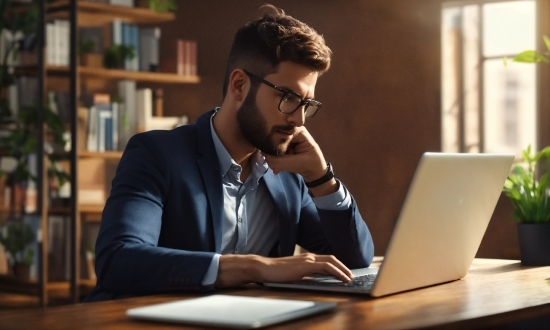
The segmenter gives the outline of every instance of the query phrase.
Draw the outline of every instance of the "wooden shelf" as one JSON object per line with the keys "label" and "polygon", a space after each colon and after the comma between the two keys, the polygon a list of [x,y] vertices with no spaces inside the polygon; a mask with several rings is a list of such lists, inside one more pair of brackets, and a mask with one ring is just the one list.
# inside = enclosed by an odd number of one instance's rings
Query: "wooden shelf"
{"label": "wooden shelf", "polygon": [[[78,72],[81,78],[86,79],[117,80],[134,80],[138,82],[144,82],[168,84],[196,84],[200,82],[200,76],[189,76],[179,75],[175,73],[146,72],[144,71],[133,71],[117,69],[96,68],[90,67],[78,66]],[[69,68],[65,66],[55,66],[47,65],[46,70],[47,74],[59,76],[69,76]],[[15,72],[19,75],[29,75],[36,74],[36,66],[25,66],[23,67],[17,67]]]}
{"label": "wooden shelf", "polygon": [[94,215],[101,214],[104,208],[104,205],[80,205],[79,207],[80,213],[84,213],[90,215]]}
{"label": "wooden shelf", "polygon": [[97,152],[83,151],[79,151],[78,154],[79,158],[95,158],[112,159],[119,160],[122,156],[123,151],[113,151]]}
{"label": "wooden shelf", "polygon": [[[24,281],[12,276],[6,275],[0,275],[0,291],[28,295],[38,295],[39,285],[36,280]],[[47,283],[47,291],[51,294],[59,295],[63,294],[68,296],[70,282],[66,281],[53,281]],[[96,281],[91,279],[80,279],[79,284],[82,293],[88,293],[95,285]]]}
{"label": "wooden shelf", "polygon": [[[104,206],[105,205],[79,205],[79,211],[83,220],[87,222],[101,222],[101,216]],[[63,215],[68,216],[70,213],[70,207],[50,207],[48,210],[48,214],[53,215]]]}
{"label": "wooden shelf", "polygon": [[[101,26],[109,23],[116,19],[133,24],[139,24],[144,25],[164,23],[175,19],[175,14],[171,12],[160,13],[146,8],[117,6],[104,3],[85,1],[80,0],[77,4],[78,16],[78,25],[84,27]],[[58,1],[54,3],[47,5],[48,19],[68,19],[69,1]]]}
{"label": "wooden shelf", "polygon": [[172,73],[147,72],[141,71],[135,71],[112,69],[82,67],[78,67],[78,71],[81,77],[86,78],[95,78],[109,80],[134,80],[140,82],[146,82],[170,84],[195,84],[200,82],[200,78],[197,76],[185,76]]}

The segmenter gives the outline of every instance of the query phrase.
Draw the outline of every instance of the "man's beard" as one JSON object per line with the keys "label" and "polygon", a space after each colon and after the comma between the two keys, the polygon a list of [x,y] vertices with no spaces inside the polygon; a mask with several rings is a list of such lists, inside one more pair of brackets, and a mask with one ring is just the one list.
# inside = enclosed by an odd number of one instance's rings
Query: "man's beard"
{"label": "man's beard", "polygon": [[288,143],[284,143],[284,141],[278,144],[274,143],[273,138],[274,135],[277,131],[290,132],[294,130],[294,125],[280,125],[272,127],[270,131],[268,131],[266,120],[261,114],[258,108],[255,100],[256,96],[257,88],[251,88],[243,103],[237,112],[237,119],[241,131],[244,137],[255,147],[266,154],[278,156],[284,155],[288,148]]}

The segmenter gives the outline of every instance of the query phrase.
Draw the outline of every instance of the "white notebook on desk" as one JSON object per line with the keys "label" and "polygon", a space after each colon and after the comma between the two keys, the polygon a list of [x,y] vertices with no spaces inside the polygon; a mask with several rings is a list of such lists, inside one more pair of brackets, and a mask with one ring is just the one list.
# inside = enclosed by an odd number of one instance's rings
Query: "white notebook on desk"
{"label": "white notebook on desk", "polygon": [[250,329],[263,327],[330,310],[336,307],[337,303],[299,300],[279,299],[222,295],[213,295],[205,297],[177,301],[130,309],[125,313],[131,318],[141,320],[169,322],[226,328]]}

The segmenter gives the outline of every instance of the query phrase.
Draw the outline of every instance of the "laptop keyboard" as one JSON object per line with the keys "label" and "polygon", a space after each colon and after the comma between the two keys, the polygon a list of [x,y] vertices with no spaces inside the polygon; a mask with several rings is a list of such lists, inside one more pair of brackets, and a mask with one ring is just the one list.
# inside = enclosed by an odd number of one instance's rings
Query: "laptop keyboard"
{"label": "laptop keyboard", "polygon": [[370,288],[373,284],[377,274],[366,274],[368,275],[357,276],[353,278],[351,282],[345,283],[336,279],[321,279],[323,278],[313,280],[309,279],[295,282],[295,283],[300,284],[310,285],[317,286],[343,287],[355,287]]}

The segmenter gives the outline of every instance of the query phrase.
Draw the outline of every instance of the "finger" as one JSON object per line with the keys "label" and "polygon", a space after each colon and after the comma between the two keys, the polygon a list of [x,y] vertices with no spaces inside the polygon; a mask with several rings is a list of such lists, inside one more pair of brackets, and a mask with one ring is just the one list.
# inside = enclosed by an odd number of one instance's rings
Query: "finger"
{"label": "finger", "polygon": [[347,267],[338,259],[335,256],[331,255],[318,255],[315,257],[325,260],[325,259],[339,269],[350,278],[353,278],[353,274],[351,270]]}
{"label": "finger", "polygon": [[340,280],[347,283],[351,281],[351,277],[346,274],[340,269],[333,264],[329,262],[317,262],[316,265],[321,267],[319,270],[321,275],[322,274],[327,275],[331,275]]}
{"label": "finger", "polygon": [[270,155],[265,156],[266,161],[269,167],[276,173],[280,172],[284,170],[295,173],[297,171],[296,166],[300,166],[300,162],[299,159],[294,159],[294,157],[299,157],[299,155],[291,154],[287,154],[280,156],[268,156]]}
{"label": "finger", "polygon": [[317,255],[316,257],[316,261],[320,261],[329,263],[338,269],[349,278],[353,278],[353,274],[351,270],[347,267],[339,260],[334,256],[332,255]]}

